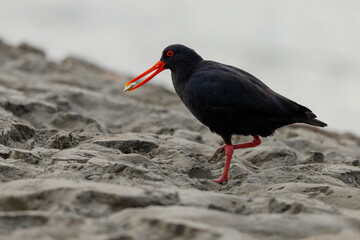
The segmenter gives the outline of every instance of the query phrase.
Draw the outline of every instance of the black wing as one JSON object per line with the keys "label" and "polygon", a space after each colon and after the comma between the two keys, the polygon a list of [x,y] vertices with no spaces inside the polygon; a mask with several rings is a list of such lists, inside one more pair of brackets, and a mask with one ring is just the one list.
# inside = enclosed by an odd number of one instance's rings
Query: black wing
{"label": "black wing", "polygon": [[191,92],[191,98],[197,106],[201,106],[201,108],[225,110],[242,112],[244,114],[257,116],[258,115],[265,117],[279,118],[288,117],[291,112],[299,110],[300,105],[276,93],[255,77],[248,73],[230,66],[226,65],[210,62],[205,67],[198,69],[190,79],[187,86]]}

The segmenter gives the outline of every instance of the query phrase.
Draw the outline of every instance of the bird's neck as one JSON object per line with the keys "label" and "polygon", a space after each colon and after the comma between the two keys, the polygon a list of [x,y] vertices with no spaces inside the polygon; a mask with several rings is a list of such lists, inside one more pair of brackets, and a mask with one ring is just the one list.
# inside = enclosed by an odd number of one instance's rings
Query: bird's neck
{"label": "bird's neck", "polygon": [[172,80],[175,90],[181,99],[181,94],[189,79],[189,75],[190,76],[193,69],[193,67],[191,66],[186,66],[188,67],[177,68],[176,70],[172,70],[171,72]]}
{"label": "bird's neck", "polygon": [[182,92],[191,75],[193,71],[199,63],[203,61],[203,59],[199,56],[200,58],[196,60],[197,61],[183,63],[183,64],[178,66],[174,69],[171,69],[171,72],[172,80],[175,90],[180,97],[180,92]]}

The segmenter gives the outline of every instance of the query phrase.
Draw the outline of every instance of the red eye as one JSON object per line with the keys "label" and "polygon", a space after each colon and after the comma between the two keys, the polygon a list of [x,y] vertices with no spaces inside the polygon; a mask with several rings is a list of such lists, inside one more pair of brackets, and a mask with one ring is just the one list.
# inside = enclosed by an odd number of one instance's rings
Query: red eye
{"label": "red eye", "polygon": [[169,52],[168,50],[166,54],[169,58],[170,57],[174,55],[173,51],[169,50]]}

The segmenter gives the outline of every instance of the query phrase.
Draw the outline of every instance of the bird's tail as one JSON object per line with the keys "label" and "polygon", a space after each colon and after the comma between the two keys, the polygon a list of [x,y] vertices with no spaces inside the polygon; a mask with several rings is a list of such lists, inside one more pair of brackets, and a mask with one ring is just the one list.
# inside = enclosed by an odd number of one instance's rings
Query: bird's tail
{"label": "bird's tail", "polygon": [[314,118],[315,119],[307,119],[302,122],[308,124],[315,126],[322,127],[326,127],[327,125],[327,124],[319,120]]}
{"label": "bird's tail", "polygon": [[303,120],[299,122],[301,122],[315,126],[322,127],[326,127],[327,125],[326,123],[321,121],[315,118],[317,117],[312,111],[305,107],[300,105],[300,109],[302,110],[305,115],[305,119],[301,119]]}

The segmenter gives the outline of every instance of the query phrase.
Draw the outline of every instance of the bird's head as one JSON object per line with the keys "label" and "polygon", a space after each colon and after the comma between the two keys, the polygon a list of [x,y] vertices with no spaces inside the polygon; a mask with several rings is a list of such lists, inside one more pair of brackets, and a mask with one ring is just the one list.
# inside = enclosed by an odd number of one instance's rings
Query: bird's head
{"label": "bird's head", "polygon": [[[183,45],[178,44],[174,44],[167,47],[163,50],[161,58],[159,62],[158,62],[152,67],[140,75],[125,84],[124,92],[127,91],[132,91],[139,87],[143,85],[157,75],[157,74],[166,69],[170,69],[172,71],[176,71],[176,69],[182,68],[190,66],[194,66],[198,62],[202,60],[202,59],[195,51]],[[140,83],[136,84],[136,81],[149,74],[154,71],[156,71]]]}
{"label": "bird's head", "polygon": [[178,44],[174,44],[167,47],[163,50],[161,59],[159,60],[164,63],[165,63],[164,67],[165,69],[169,69],[173,71],[184,66],[189,66],[196,64],[197,62],[202,60],[202,59],[194,50],[183,45]]}

